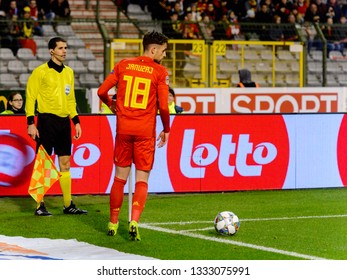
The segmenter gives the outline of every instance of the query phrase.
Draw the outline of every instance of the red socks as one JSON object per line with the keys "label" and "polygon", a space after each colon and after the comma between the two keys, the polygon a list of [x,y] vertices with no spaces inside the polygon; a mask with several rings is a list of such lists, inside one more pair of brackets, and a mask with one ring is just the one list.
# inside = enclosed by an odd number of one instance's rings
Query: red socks
{"label": "red socks", "polygon": [[110,194],[110,222],[114,224],[118,223],[118,219],[119,215],[122,205],[124,197],[124,187],[126,183],[126,180],[120,179],[116,177],[115,177],[112,188]]}
{"label": "red socks", "polygon": [[142,212],[145,206],[145,204],[147,199],[148,189],[148,185],[146,182],[140,181],[135,184],[135,192],[133,198],[132,207],[132,211],[131,220],[138,222],[140,218]]}

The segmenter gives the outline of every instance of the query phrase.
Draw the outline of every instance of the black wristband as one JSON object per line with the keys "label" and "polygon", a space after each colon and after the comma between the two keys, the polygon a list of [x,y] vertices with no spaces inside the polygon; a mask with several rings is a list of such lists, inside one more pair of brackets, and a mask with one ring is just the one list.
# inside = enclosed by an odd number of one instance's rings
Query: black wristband
{"label": "black wristband", "polygon": [[27,117],[27,125],[35,124],[34,123],[34,116],[31,116]]}
{"label": "black wristband", "polygon": [[71,119],[73,120],[72,121],[74,124],[75,125],[79,123],[80,123],[80,121],[78,115],[77,115]]}

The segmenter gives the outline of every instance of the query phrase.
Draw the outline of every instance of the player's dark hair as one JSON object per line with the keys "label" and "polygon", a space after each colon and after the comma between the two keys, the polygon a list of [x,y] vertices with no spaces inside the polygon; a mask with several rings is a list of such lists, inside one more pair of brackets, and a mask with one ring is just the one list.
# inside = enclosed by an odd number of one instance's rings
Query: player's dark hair
{"label": "player's dark hair", "polygon": [[51,38],[48,43],[48,49],[55,49],[55,46],[56,48],[58,42],[62,42],[66,43],[68,42],[64,39],[60,37],[53,37],[55,38]]}
{"label": "player's dark hair", "polygon": [[168,43],[168,37],[161,33],[160,32],[152,31],[153,32],[148,32],[144,35],[143,40],[143,46],[144,50],[147,50],[148,46],[152,44],[155,44],[162,45],[166,43]]}

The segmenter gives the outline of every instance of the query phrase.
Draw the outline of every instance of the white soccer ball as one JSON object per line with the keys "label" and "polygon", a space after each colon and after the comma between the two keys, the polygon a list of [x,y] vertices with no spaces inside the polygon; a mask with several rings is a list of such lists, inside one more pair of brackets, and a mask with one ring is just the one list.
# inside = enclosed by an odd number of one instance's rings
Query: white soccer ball
{"label": "white soccer ball", "polygon": [[228,211],[224,211],[219,213],[218,213],[214,220],[214,225],[215,229],[219,234],[229,236],[236,234],[239,229],[240,225],[239,217],[232,212]]}

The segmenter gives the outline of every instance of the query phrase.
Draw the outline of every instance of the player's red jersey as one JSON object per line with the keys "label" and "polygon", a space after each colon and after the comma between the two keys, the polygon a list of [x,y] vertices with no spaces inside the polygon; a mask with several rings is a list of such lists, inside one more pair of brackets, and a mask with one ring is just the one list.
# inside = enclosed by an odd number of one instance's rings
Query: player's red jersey
{"label": "player's red jersey", "polygon": [[156,117],[159,107],[161,119],[164,127],[164,132],[170,132],[170,125],[168,103],[168,90],[169,80],[168,73],[165,67],[155,62],[151,58],[144,56],[140,56],[132,59],[125,59],[119,62],[105,80],[98,90],[98,94],[100,98],[106,105],[110,106],[112,101],[107,92],[113,87],[117,85],[117,97],[116,101],[117,117],[117,133],[122,134],[142,136],[155,136],[156,121]]}

